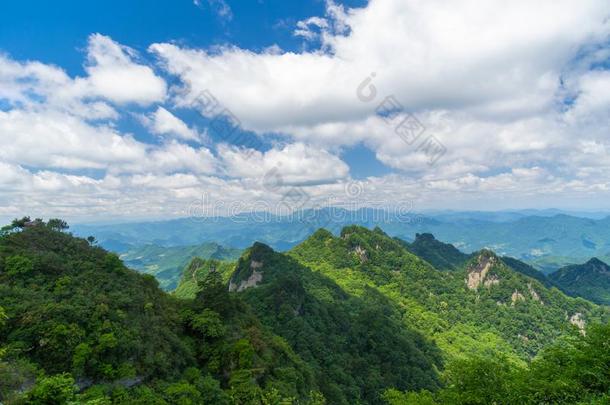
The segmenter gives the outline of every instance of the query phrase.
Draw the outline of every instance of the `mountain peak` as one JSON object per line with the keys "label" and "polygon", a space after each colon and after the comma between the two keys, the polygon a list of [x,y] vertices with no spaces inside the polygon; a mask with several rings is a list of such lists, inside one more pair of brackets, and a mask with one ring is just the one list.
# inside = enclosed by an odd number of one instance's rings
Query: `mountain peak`
{"label": "mountain peak", "polygon": [[439,241],[430,233],[417,233],[414,242],[406,245],[407,250],[425,260],[438,270],[456,270],[462,267],[471,256],[460,251],[453,245]]}
{"label": "mountain peak", "polygon": [[421,241],[436,241],[436,239],[433,234],[429,233],[416,233],[415,240],[414,242]]}
{"label": "mountain peak", "polygon": [[595,257],[594,257],[585,263],[585,264],[589,266],[600,267],[604,269],[608,269],[609,268],[608,264],[607,264],[601,260]]}

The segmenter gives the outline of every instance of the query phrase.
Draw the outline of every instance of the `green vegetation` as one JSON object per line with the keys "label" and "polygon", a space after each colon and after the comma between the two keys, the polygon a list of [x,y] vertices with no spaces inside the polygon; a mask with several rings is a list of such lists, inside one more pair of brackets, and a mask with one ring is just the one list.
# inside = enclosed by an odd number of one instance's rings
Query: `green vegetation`
{"label": "green vegetation", "polygon": [[50,222],[26,220],[4,228],[0,241],[0,305],[6,313],[6,322],[0,330],[0,347],[6,348],[0,364],[0,401],[6,404],[110,404],[201,404],[203,400],[218,404],[242,403],[247,404],[278,403],[293,398],[301,403],[319,403],[319,395],[311,377],[312,372],[283,339],[266,329],[238,296],[228,293],[225,284],[212,273],[210,279],[202,280],[199,298],[182,302],[162,292],[153,276],[139,274],[126,268],[117,256],[91,244],[86,240],[73,237]]}
{"label": "green vegetation", "polygon": [[120,255],[126,266],[147,274],[154,275],[164,290],[169,291],[174,290],[178,284],[183,270],[193,258],[214,259],[224,261],[234,261],[238,259],[242,250],[223,247],[215,243],[204,243],[200,245],[190,246],[165,247],[154,245],[147,245],[139,247],[132,247],[126,252]]}
{"label": "green vegetation", "polygon": [[355,226],[345,227],[338,237],[321,229],[288,253],[279,253],[261,243],[255,243],[234,263],[195,257],[186,267],[177,290],[171,295],[162,291],[154,277],[128,270],[117,256],[95,245],[94,240],[78,239],[67,233],[67,224],[59,220],[43,221],[24,218],[3,229],[0,239],[0,399],[5,404],[376,404],[607,403],[610,386],[610,331],[607,308],[562,293],[521,272],[489,250],[474,253],[460,265],[440,272],[428,262],[458,256],[446,245],[425,260],[410,252],[404,242],[389,237],[380,229],[370,230]]}
{"label": "green vegetation", "polygon": [[[444,243],[436,240],[432,234],[426,233],[417,234],[413,243],[409,243],[403,242],[407,250],[417,256],[425,260],[438,270],[458,270],[464,266],[471,256],[461,252],[451,244]],[[399,238],[397,241],[402,242]]]}
{"label": "green vegetation", "polygon": [[570,295],[583,297],[599,304],[610,305],[610,266],[597,258],[593,258],[582,265],[569,265],[549,275],[549,278],[561,289],[566,293]]}
{"label": "green vegetation", "polygon": [[514,365],[500,357],[477,357],[456,361],[450,364],[444,374],[444,388],[434,393],[428,391],[406,392],[390,389],[383,394],[389,405],[484,404],[508,405],[517,404],[581,404],[598,405],[610,403],[610,324],[590,326],[586,335],[577,333],[567,336],[545,349],[526,368]]}
{"label": "green vegetation", "polygon": [[[379,229],[372,231],[356,226],[343,228],[340,238],[321,230],[289,253],[295,259],[334,280],[348,293],[358,296],[367,288],[374,288],[395,303],[401,310],[404,324],[414,327],[445,346],[445,354],[458,354],[472,346],[478,352],[496,351],[497,341],[505,342],[500,347],[512,347],[510,355],[526,360],[532,357],[544,346],[571,328],[566,317],[581,317],[587,321],[602,321],[607,315],[607,310],[599,308],[587,301],[568,297],[556,289],[549,289],[536,280],[516,272],[490,251],[484,250],[474,255],[461,270],[447,272],[437,271],[426,262],[408,252],[400,242],[390,238]],[[487,348],[485,342],[491,342]]]}

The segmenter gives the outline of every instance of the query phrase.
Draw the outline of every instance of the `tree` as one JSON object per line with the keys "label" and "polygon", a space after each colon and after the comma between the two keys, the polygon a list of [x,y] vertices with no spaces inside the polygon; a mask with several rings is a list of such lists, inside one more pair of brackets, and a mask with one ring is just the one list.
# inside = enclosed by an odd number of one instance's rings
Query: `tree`
{"label": "tree", "polygon": [[[0,309],[0,329],[5,323],[7,318],[8,318],[3,308],[1,306]],[[0,347],[0,359],[2,358],[5,352],[5,350],[1,345]]]}
{"label": "tree", "polygon": [[14,230],[16,228],[23,229],[26,225],[26,224],[31,222],[31,218],[29,216],[25,216],[20,219],[14,219],[11,224],[11,226]]}
{"label": "tree", "polygon": [[75,398],[76,388],[74,379],[69,374],[65,373],[52,376],[40,378],[28,395],[28,403],[39,405],[63,405]]}
{"label": "tree", "polygon": [[50,219],[47,223],[47,227],[50,229],[57,231],[62,231],[66,230],[70,227],[69,226],[65,220],[55,218],[54,219]]}
{"label": "tree", "polygon": [[225,284],[223,283],[222,276],[219,272],[214,271],[210,271],[199,284],[201,289],[197,296],[197,301],[202,304],[204,308],[210,309],[218,313],[223,317],[230,314],[232,307],[232,302],[231,297]]}
{"label": "tree", "polygon": [[21,274],[27,274],[32,272],[34,266],[32,260],[27,257],[19,255],[15,255],[6,258],[4,267],[6,272],[9,276],[13,276]]}

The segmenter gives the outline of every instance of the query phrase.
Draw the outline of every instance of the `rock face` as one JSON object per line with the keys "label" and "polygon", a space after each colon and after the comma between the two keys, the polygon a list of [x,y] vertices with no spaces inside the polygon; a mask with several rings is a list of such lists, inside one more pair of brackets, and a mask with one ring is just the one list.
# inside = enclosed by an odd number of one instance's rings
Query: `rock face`
{"label": "rock face", "polygon": [[495,275],[492,275],[485,279],[483,283],[485,287],[489,287],[488,288],[494,285],[498,285],[500,282],[500,281],[499,277]]}
{"label": "rock face", "polygon": [[368,259],[366,249],[363,248],[359,245],[357,245],[354,250],[354,252],[358,257],[361,263],[364,263],[369,260]]}
{"label": "rock face", "polygon": [[513,306],[519,301],[525,301],[525,297],[517,290],[515,290],[511,296],[511,301]]}
{"label": "rock face", "polygon": [[534,289],[531,283],[528,283],[528,290],[533,300],[542,303],[540,304],[544,304],[539,295]]}
{"label": "rock face", "polygon": [[233,280],[230,281],[229,286],[229,291],[234,292],[232,291],[240,292],[248,288],[254,287],[260,283],[263,278],[263,274],[257,270],[263,266],[263,263],[258,261],[252,260],[250,264],[250,268],[252,269],[252,274],[246,279],[239,282],[239,284],[234,283]]}
{"label": "rock face", "polygon": [[[480,254],[477,260],[477,263],[470,267],[469,268],[468,277],[466,281],[467,287],[472,290],[476,290],[481,284],[483,284],[488,273],[491,268],[496,262],[495,256],[486,254]],[[499,283],[499,280],[496,276],[490,283],[486,284],[486,286],[490,286]]]}
{"label": "rock face", "polygon": [[585,329],[586,323],[581,312],[577,312],[570,317],[569,321],[570,323],[578,328],[581,334],[585,335]]}

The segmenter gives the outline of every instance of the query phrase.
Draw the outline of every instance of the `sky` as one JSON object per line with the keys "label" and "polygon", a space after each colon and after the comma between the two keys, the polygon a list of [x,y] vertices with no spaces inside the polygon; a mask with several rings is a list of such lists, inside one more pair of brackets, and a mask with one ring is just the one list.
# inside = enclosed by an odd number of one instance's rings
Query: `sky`
{"label": "sky", "polygon": [[383,0],[357,1],[205,0],[81,2],[75,1],[8,2],[0,15],[0,219],[27,215],[89,221],[175,218],[205,213],[224,214],[254,210],[290,210],[325,206],[471,210],[546,208],[607,210],[610,193],[610,5],[607,0],[476,1],[472,0]]}

